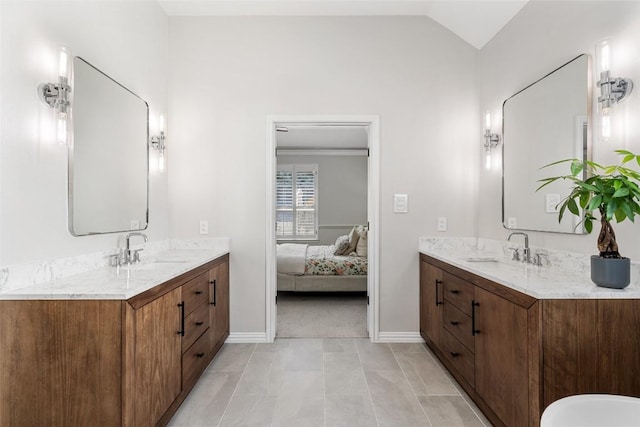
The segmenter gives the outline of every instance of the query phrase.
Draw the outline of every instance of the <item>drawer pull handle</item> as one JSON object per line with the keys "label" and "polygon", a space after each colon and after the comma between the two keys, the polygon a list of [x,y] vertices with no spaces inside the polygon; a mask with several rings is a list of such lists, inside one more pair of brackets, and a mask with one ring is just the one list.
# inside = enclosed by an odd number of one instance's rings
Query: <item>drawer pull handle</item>
{"label": "drawer pull handle", "polygon": [[450,352],[451,356],[455,358],[459,356],[460,354],[456,352]]}
{"label": "drawer pull handle", "polygon": [[454,326],[456,326],[460,323],[457,321],[450,321],[450,324]]}
{"label": "drawer pull handle", "polygon": [[461,292],[458,290],[451,290],[450,292],[453,294],[458,294]]}
{"label": "drawer pull handle", "polygon": [[442,284],[442,280],[436,279],[435,282],[435,303],[436,307],[442,304],[443,304],[443,302],[438,300],[439,294],[439,285]]}
{"label": "drawer pull handle", "polygon": [[217,300],[216,302],[217,296],[217,292],[216,279],[212,280],[211,279],[210,283],[213,287],[213,300],[214,301],[210,302],[210,305],[216,306]]}
{"label": "drawer pull handle", "polygon": [[178,304],[179,309],[180,307],[181,315],[181,328],[177,333],[178,335],[183,336],[185,335],[185,305],[183,300],[182,302]]}
{"label": "drawer pull handle", "polygon": [[480,330],[476,329],[476,307],[480,305],[480,303],[479,303],[474,300],[473,299],[471,303],[472,309],[472,336],[474,336],[480,332]]}
{"label": "drawer pull handle", "polygon": [[195,291],[195,294],[198,295],[199,295],[203,294],[203,291]]}
{"label": "drawer pull handle", "polygon": [[205,323],[201,321],[197,322],[194,324],[197,326],[201,326]]}
{"label": "drawer pull handle", "polygon": [[200,358],[204,357],[205,353],[203,352],[199,353],[198,354],[197,352],[196,357]]}

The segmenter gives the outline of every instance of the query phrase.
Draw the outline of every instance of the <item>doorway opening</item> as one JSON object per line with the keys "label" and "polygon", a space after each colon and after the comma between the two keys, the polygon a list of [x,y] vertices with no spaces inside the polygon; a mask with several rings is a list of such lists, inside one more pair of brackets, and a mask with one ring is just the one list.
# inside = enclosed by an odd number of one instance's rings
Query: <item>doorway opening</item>
{"label": "doorway opening", "polygon": [[[266,290],[266,338],[270,343],[278,336],[366,336],[373,341],[379,341],[379,280],[378,276],[379,254],[379,118],[375,116],[268,116],[267,121],[267,156],[266,179],[267,183]],[[341,221],[331,217],[332,203],[341,204],[341,197],[353,197],[353,187],[350,195],[337,194],[335,180],[355,176],[344,185],[356,185],[359,180],[362,189],[361,202],[352,204],[356,212],[343,212],[345,220]],[[355,247],[344,246],[345,256],[346,264],[336,267],[339,277],[326,275],[327,265],[316,264],[313,259],[328,260],[345,240]],[[330,178],[323,181],[324,186],[333,185],[333,189],[319,188],[318,179],[324,173]],[[278,322],[278,303],[281,308],[283,318]],[[309,320],[303,325],[298,325],[303,317]],[[318,324],[317,319],[325,319],[323,326]],[[346,174],[347,168],[357,169]],[[351,322],[355,328],[348,329]]]}

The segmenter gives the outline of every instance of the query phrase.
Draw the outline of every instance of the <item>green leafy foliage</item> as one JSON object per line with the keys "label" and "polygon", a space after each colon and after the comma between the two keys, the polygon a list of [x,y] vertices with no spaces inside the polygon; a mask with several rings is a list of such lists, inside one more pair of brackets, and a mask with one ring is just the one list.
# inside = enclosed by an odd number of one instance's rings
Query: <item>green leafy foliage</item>
{"label": "green leafy foliage", "polygon": [[[603,166],[593,161],[583,161],[576,159],[564,159],[542,167],[544,168],[563,163],[569,163],[571,174],[541,179],[537,191],[558,180],[570,180],[574,185],[569,195],[560,202],[558,219],[560,222],[567,211],[572,214],[581,218],[579,225],[584,223],[584,228],[589,234],[593,229],[593,221],[598,220],[592,213],[597,210],[599,214],[599,221],[607,224],[614,219],[618,223],[628,219],[634,223],[635,215],[640,215],[640,172],[625,166],[628,163],[634,161],[640,166],[640,156],[626,150],[616,150],[617,154],[623,156],[620,165]],[[600,236],[598,244],[600,248],[600,240],[604,237]],[[613,235],[615,248],[615,239]]]}

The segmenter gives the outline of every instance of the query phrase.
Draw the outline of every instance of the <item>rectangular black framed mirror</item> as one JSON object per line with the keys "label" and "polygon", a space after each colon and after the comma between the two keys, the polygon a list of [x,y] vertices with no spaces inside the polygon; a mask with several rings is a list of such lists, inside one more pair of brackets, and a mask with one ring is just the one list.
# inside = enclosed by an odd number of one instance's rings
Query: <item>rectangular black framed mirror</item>
{"label": "rectangular black framed mirror", "polygon": [[121,232],[146,229],[148,225],[148,174],[149,170],[148,117],[148,104],[140,97],[82,58],[76,56],[73,61],[72,110],[72,133],[69,144],[68,185],[68,226],[72,235],[77,236]]}
{"label": "rectangular black framed mirror", "polygon": [[503,180],[502,219],[504,228],[513,229],[578,234],[585,234],[578,218],[567,214],[559,224],[557,205],[570,193],[571,183],[560,180],[538,192],[539,179],[568,174],[567,165],[563,164],[539,170],[542,166],[564,159],[575,158],[585,160],[590,158],[591,136],[591,63],[589,55],[583,54],[556,69],[505,100],[503,104]]}

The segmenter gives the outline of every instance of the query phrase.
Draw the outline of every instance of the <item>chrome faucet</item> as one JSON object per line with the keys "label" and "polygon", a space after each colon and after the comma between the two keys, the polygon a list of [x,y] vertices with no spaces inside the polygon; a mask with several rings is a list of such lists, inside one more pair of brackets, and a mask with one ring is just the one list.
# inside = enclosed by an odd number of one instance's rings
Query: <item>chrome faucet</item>
{"label": "chrome faucet", "polygon": [[123,261],[127,264],[139,262],[140,260],[139,256],[139,252],[144,249],[139,249],[132,251],[130,248],[130,239],[133,237],[142,237],[146,243],[148,240],[147,236],[143,233],[139,232],[133,232],[127,234],[125,238],[126,244]]}
{"label": "chrome faucet", "polygon": [[513,232],[508,236],[507,240],[510,241],[511,237],[515,235],[520,235],[524,236],[524,241],[523,258],[523,262],[530,263],[531,261],[528,236],[526,233],[522,232]]}

